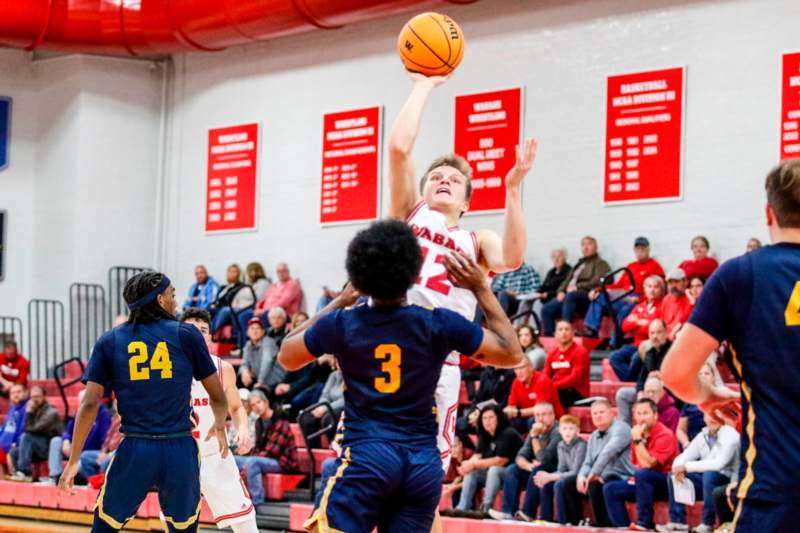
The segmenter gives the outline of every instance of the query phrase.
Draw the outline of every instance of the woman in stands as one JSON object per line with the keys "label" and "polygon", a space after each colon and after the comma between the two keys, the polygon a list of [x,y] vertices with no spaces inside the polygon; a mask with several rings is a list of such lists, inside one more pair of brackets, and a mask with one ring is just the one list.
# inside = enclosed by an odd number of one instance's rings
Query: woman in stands
{"label": "woman in stands", "polygon": [[530,360],[536,370],[540,371],[543,370],[547,354],[540,342],[538,335],[531,326],[525,325],[517,327],[517,332],[519,340],[526,357]]}
{"label": "woman in stands", "polygon": [[719,265],[718,261],[709,255],[710,247],[709,240],[704,236],[700,235],[692,239],[691,244],[691,248],[693,255],[693,259],[689,259],[682,262],[679,266],[685,273],[687,278],[698,276],[705,280],[716,270]]}
{"label": "woman in stands", "polygon": [[242,310],[253,305],[255,302],[253,294],[241,280],[242,276],[241,269],[238,264],[233,263],[226,269],[226,278],[227,284],[219,291],[216,299],[209,309],[213,317],[211,326],[212,330],[212,334],[216,334],[221,328],[232,323],[233,312]]}
{"label": "woman in stands", "polygon": [[251,262],[246,267],[245,273],[246,275],[246,281],[253,289],[257,301],[261,300],[266,292],[271,283],[271,279],[267,276],[263,267],[260,262]]}
{"label": "woman in stands", "polygon": [[705,284],[704,278],[696,275],[691,277],[689,281],[689,285],[686,294],[688,299],[692,306],[694,306],[698,299],[699,299]]}

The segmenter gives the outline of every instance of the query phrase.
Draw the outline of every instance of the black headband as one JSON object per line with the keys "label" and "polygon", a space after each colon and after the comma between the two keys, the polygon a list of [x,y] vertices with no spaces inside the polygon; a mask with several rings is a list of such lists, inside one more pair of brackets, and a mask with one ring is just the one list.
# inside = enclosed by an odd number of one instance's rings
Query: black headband
{"label": "black headband", "polygon": [[171,283],[168,277],[164,275],[162,280],[159,285],[146,294],[146,295],[135,301],[127,304],[128,308],[133,311],[142,307],[156,300],[156,297],[169,287]]}

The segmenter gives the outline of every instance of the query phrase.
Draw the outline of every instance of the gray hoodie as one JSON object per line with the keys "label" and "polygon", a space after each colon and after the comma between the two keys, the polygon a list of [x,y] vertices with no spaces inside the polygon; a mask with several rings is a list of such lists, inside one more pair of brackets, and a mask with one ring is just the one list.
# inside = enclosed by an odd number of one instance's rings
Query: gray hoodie
{"label": "gray hoodie", "polygon": [[586,456],[579,473],[580,477],[587,477],[591,474],[595,474],[606,480],[613,477],[624,478],[634,475],[634,470],[631,460],[630,446],[631,442],[631,430],[630,425],[616,418],[607,431],[602,433],[598,429],[592,433],[588,442]]}
{"label": "gray hoodie", "polygon": [[286,372],[277,361],[278,347],[276,343],[272,338],[265,336],[261,340],[257,346],[248,341],[243,350],[243,362],[240,368],[240,373],[243,368],[248,368],[252,375],[256,383],[261,383],[271,390],[277,385],[283,382]]}
{"label": "gray hoodie", "polygon": [[587,448],[587,443],[577,435],[568,445],[563,439],[558,444],[558,465],[557,472],[561,474],[562,478],[566,476],[577,475],[584,461]]}

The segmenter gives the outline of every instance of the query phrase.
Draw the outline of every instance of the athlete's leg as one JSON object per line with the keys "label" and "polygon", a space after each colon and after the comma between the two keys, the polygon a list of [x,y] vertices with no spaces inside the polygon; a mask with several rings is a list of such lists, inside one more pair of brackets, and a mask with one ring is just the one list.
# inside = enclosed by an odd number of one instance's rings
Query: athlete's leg
{"label": "athlete's leg", "polygon": [[452,445],[455,432],[461,379],[460,368],[456,365],[444,364],[435,393],[435,400],[439,425],[437,444],[442,462],[443,471],[448,471],[452,450]]}
{"label": "athlete's leg", "polygon": [[200,459],[197,443],[191,436],[169,439],[159,443],[161,448],[161,460],[159,465],[161,469],[161,478],[158,484],[158,496],[162,511],[171,531],[180,531],[184,533],[191,533],[197,530],[200,511]]}
{"label": "athlete's leg", "polygon": [[259,533],[259,530],[254,516],[253,518],[247,521],[238,523],[232,524],[230,526],[234,533]]}
{"label": "athlete's leg", "polygon": [[432,449],[423,449],[419,450],[406,450],[406,481],[404,489],[399,495],[402,503],[393,510],[393,514],[385,521],[386,527],[379,527],[379,533],[404,533],[414,531],[427,531],[432,529],[441,494],[443,471],[437,467],[435,458],[436,450]]}

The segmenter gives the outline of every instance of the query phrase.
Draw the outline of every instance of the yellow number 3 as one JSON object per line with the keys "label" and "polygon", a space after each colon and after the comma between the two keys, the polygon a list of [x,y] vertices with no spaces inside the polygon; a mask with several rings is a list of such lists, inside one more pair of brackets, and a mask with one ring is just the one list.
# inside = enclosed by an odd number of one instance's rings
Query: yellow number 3
{"label": "yellow number 3", "polygon": [[785,311],[785,320],[787,326],[800,326],[800,281],[798,281],[793,290]]}
{"label": "yellow number 3", "polygon": [[388,380],[384,377],[376,377],[374,381],[374,386],[377,391],[382,393],[389,394],[395,393],[400,388],[401,375],[401,371],[400,367],[402,359],[400,346],[393,344],[381,344],[375,350],[375,358],[381,360],[387,360],[381,364],[381,371],[388,374]]}
{"label": "yellow number 3", "polygon": [[166,342],[159,342],[156,347],[155,351],[147,366],[139,366],[148,362],[148,349],[146,343],[139,341],[135,341],[128,344],[128,353],[132,355],[129,360],[130,379],[133,381],[150,379],[150,369],[159,370],[162,379],[172,379],[172,365]]}

